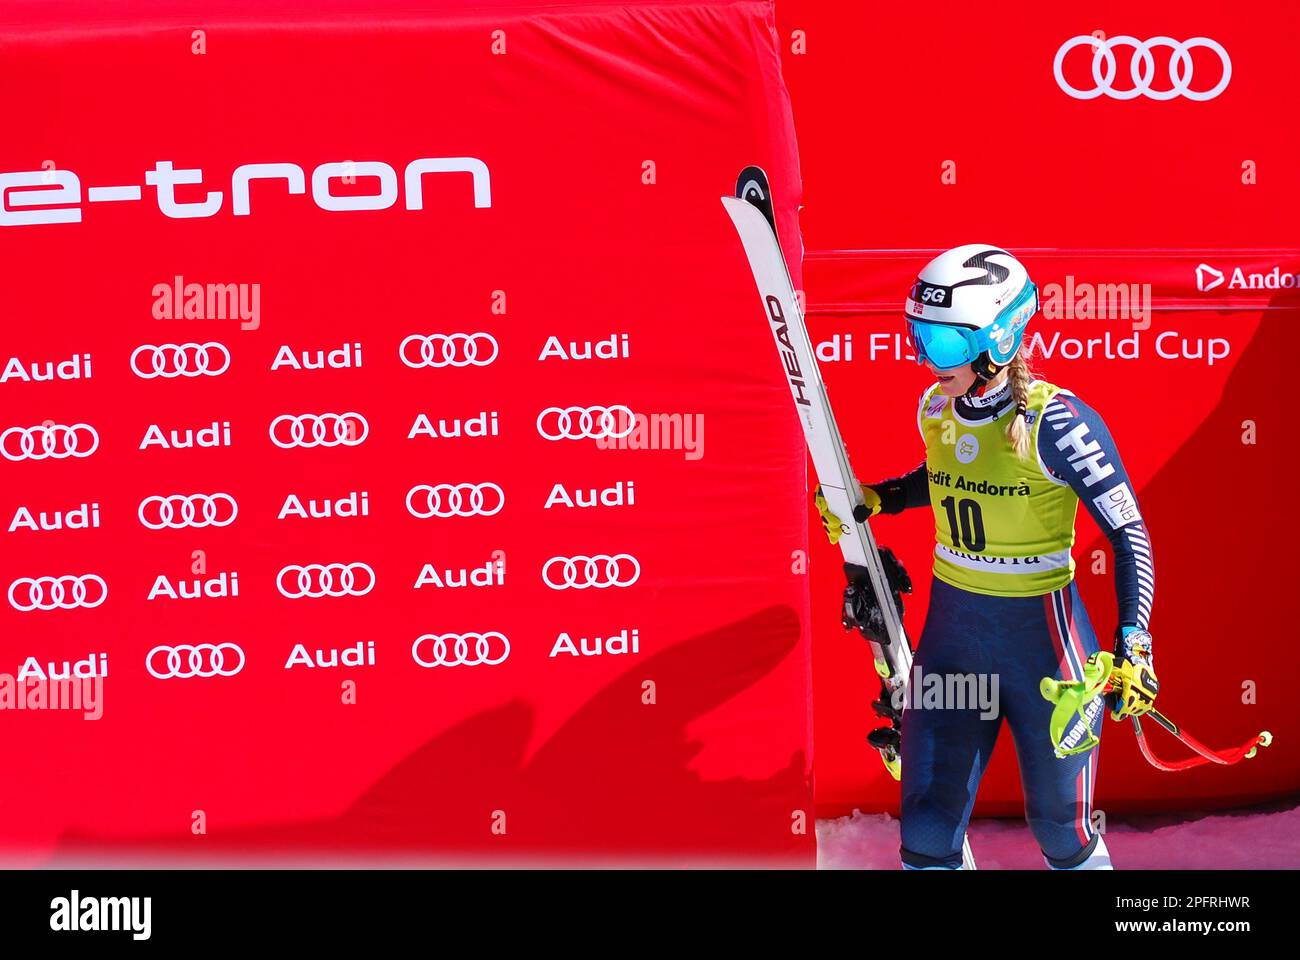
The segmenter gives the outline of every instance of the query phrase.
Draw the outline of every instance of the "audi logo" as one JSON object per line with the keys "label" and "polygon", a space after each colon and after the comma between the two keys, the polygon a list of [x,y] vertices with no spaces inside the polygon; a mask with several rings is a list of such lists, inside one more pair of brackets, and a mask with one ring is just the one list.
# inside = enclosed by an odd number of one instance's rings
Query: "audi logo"
{"label": "audi logo", "polygon": [[[375,575],[373,569],[365,563],[333,563],[327,564],[290,565],[280,569],[276,579],[276,587],[282,595],[291,599],[352,596],[362,596],[369,593],[375,585]],[[365,576],[357,577],[358,572],[362,572]]]}
{"label": "audi logo", "polygon": [[46,459],[85,458],[98,450],[99,438],[94,428],[85,423],[66,425],[52,423],[28,427],[11,427],[0,433],[0,451],[6,459],[13,461]]}
{"label": "audi logo", "polygon": [[537,417],[537,431],[547,440],[619,438],[629,435],[635,427],[635,415],[626,405],[571,407],[547,407]]}
{"label": "audi logo", "polygon": [[223,493],[209,494],[151,496],[141,502],[138,509],[138,517],[141,523],[150,529],[178,529],[188,527],[227,526],[234,521],[238,513],[238,505],[231,495]]}
{"label": "audi logo", "polygon": [[639,561],[629,554],[578,556],[567,557],[559,556],[550,558],[543,567],[542,578],[546,585],[555,590],[618,587],[628,587],[637,581],[640,571]]}
{"label": "audi logo", "polygon": [[504,494],[502,489],[494,483],[471,484],[471,483],[455,484],[417,485],[408,492],[406,499],[407,511],[417,518],[448,517],[493,516],[504,507]]}
{"label": "audi logo", "polygon": [[228,350],[223,344],[215,342],[198,343],[189,342],[181,344],[140,345],[132,353],[130,359],[131,370],[143,379],[209,376],[219,376],[229,369],[231,357]]}
{"label": "audi logo", "polygon": [[292,415],[281,415],[272,421],[269,430],[270,439],[278,446],[285,449],[297,447],[336,446],[357,446],[367,438],[369,429],[367,420],[360,413],[349,412],[340,414],[332,413]]}
{"label": "audi logo", "polygon": [[[1117,36],[1104,39],[1092,36],[1076,36],[1063,43],[1056,53],[1053,64],[1054,77],[1061,90],[1075,99],[1088,100],[1104,95],[1116,100],[1130,100],[1142,95],[1154,100],[1169,100],[1179,96],[1195,101],[1208,101],[1220,95],[1227,88],[1232,72],[1231,60],[1223,45],[1207,37],[1195,37],[1185,42],[1161,35],[1145,41],[1129,36]],[[1089,89],[1076,88],[1066,81],[1063,70],[1064,60],[1072,49],[1086,45],[1092,47],[1091,74],[1094,86]],[[1190,89],[1193,77],[1193,63],[1190,51],[1198,47],[1208,48],[1216,54],[1220,63],[1218,83],[1208,89],[1199,91]],[[1117,63],[1114,51],[1118,48],[1131,48],[1129,71],[1133,85],[1132,89],[1116,89],[1111,85],[1116,76]],[[1169,89],[1152,89],[1156,72],[1152,49],[1169,48]]]}
{"label": "audi logo", "polygon": [[10,605],[21,612],[98,607],[106,598],[108,589],[105,581],[96,574],[15,579],[10,585],[7,594]]}
{"label": "audi logo", "polygon": [[494,362],[499,353],[498,343],[492,335],[484,332],[469,333],[419,335],[415,334],[406,337],[400,344],[399,355],[403,363],[411,368],[432,367],[447,367],[486,366]]}
{"label": "audi logo", "polygon": [[[158,679],[183,678],[208,678],[217,676],[228,677],[238,674],[246,663],[244,651],[233,643],[162,646],[153,647],[146,656],[146,668],[151,675]],[[227,656],[237,656],[237,665],[227,666]],[[159,654],[166,655],[160,660]]]}
{"label": "audi logo", "polygon": [[[462,665],[469,666],[484,665],[495,666],[505,661],[510,653],[510,643],[502,633],[493,631],[484,633],[444,634],[425,634],[416,639],[412,647],[412,656],[416,663],[425,668]],[[422,650],[427,653],[427,658],[422,654]]]}

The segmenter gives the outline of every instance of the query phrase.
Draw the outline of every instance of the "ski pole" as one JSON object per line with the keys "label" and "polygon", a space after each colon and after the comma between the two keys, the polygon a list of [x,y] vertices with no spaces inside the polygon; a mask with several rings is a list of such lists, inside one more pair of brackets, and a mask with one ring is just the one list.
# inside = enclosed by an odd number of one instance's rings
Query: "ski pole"
{"label": "ski pole", "polygon": [[[1090,731],[1096,708],[1092,706],[1097,696],[1112,693],[1118,681],[1119,673],[1113,666],[1113,654],[1101,652],[1091,655],[1085,664],[1083,679],[1063,682],[1046,676],[1040,683],[1040,691],[1045,699],[1055,705],[1048,730],[1057,756],[1061,758],[1087,751],[1098,743],[1098,738]],[[1270,746],[1273,738],[1269,730],[1262,731],[1240,746],[1218,750],[1206,746],[1157,710],[1151,709],[1144,714],[1131,716],[1140,751],[1151,765],[1163,771],[1177,772],[1212,763],[1229,766],[1255,756],[1259,748]],[[1153,753],[1141,724],[1140,716],[1147,716],[1198,755],[1181,761],[1163,761]],[[1094,710],[1091,717],[1086,714],[1087,710]]]}
{"label": "ski pole", "polygon": [[1272,734],[1265,729],[1239,747],[1216,750],[1206,746],[1179,727],[1158,711],[1153,709],[1142,715],[1151,718],[1199,756],[1179,761],[1164,761],[1155,756],[1148,743],[1139,716],[1131,716],[1137,741],[1144,758],[1156,768],[1165,771],[1176,772],[1212,763],[1223,765],[1233,765],[1244,759],[1253,758],[1260,747],[1268,747],[1272,742]]}

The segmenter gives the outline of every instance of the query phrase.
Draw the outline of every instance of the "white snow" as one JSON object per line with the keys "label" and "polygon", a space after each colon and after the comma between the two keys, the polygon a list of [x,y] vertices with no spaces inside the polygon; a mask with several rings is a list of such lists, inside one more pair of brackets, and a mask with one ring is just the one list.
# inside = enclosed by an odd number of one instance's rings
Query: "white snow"
{"label": "white snow", "polygon": [[[1104,834],[1115,869],[1295,869],[1300,867],[1300,806],[1251,809],[1218,813],[1111,818]],[[898,854],[899,836],[898,821],[887,814],[866,814],[856,810],[852,816],[817,821],[818,863],[820,869],[899,869]],[[978,869],[1046,869],[1037,845],[1023,820],[975,819],[968,834]]]}

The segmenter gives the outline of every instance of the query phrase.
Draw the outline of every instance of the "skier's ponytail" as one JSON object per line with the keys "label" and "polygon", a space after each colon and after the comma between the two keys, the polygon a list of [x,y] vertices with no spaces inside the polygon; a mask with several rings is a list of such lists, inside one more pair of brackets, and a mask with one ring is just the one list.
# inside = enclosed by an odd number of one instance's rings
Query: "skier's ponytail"
{"label": "skier's ponytail", "polygon": [[1006,433],[1009,443],[1020,458],[1027,459],[1031,455],[1030,446],[1030,432],[1025,415],[1027,410],[1029,387],[1034,378],[1027,361],[1023,347],[1008,366],[1008,377],[1016,409]]}

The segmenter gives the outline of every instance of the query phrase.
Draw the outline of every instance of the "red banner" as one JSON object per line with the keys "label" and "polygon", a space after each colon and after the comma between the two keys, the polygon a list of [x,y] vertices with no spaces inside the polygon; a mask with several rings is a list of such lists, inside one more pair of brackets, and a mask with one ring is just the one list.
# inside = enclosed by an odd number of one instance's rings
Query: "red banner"
{"label": "red banner", "polygon": [[[1287,690],[1300,665],[1290,621],[1284,539],[1297,453],[1285,423],[1288,341],[1300,304],[1300,250],[1294,237],[1300,185],[1288,172],[1300,147],[1296,124],[1285,122],[1296,21],[1288,3],[1217,9],[1163,2],[1138,9],[1014,2],[991,9],[793,2],[777,6],[784,72],[791,89],[805,179],[804,236],[810,325],[856,470],[868,481],[909,471],[924,455],[914,430],[916,398],[933,379],[911,361],[901,322],[904,297],[919,268],[943,248],[986,241],[1020,254],[1043,294],[1043,310],[1028,330],[1038,374],[1075,392],[1105,417],[1136,486],[1153,542],[1157,584],[1152,620],[1163,708],[1200,738],[1228,746],[1269,728],[1276,745],[1240,767],[1170,775],[1146,767],[1128,731],[1107,721],[1096,807],[1110,811],[1223,807],[1285,795],[1300,789],[1300,730]],[[819,543],[812,548],[818,801],[821,814],[897,808],[897,789],[865,742],[877,684],[866,646],[841,632],[837,550]],[[927,601],[934,518],[922,510],[880,521],[877,536],[902,556],[918,586],[908,605],[908,630],[919,637]],[[1100,635],[1114,628],[1114,590],[1106,540],[1081,510],[1075,547],[1079,584]],[[1020,815],[1022,794],[1011,745],[1002,744],[983,782],[976,814]]]}
{"label": "red banner", "polygon": [[[233,6],[214,19],[189,6],[134,3],[108,21],[61,4],[0,34],[0,84],[9,94],[0,163],[3,344],[0,656],[10,788],[0,799],[0,841],[8,860],[37,863],[101,853],[165,858],[375,856],[510,861],[813,862],[803,449],[761,316],[742,328],[730,319],[754,314],[752,279],[718,200],[745,161],[779,170],[782,223],[794,237],[798,169],[768,3],[658,3],[542,8],[506,3],[417,12],[402,5]],[[31,691],[62,676],[99,695],[86,702],[36,702]]]}

